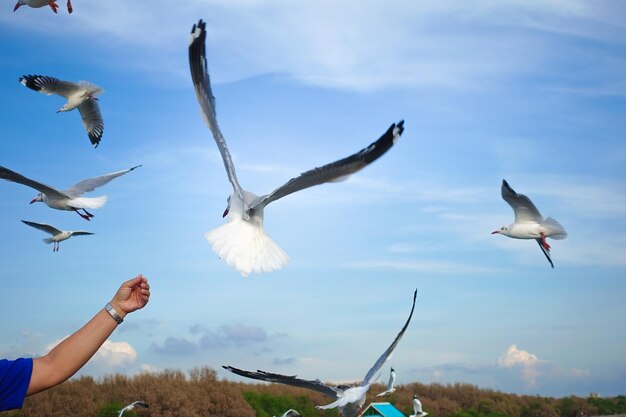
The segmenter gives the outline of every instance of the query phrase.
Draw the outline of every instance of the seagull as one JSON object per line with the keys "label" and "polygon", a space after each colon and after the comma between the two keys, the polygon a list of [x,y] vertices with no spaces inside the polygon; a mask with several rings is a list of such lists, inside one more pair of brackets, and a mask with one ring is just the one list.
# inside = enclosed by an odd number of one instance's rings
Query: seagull
{"label": "seagull", "polygon": [[227,223],[216,229],[205,234],[205,237],[219,256],[245,276],[253,272],[257,273],[273,271],[282,268],[289,260],[287,255],[263,230],[263,212],[265,207],[272,202],[300,190],[319,184],[341,180],[358,171],[381,156],[392,147],[404,130],[403,121],[393,124],[379,139],[360,151],[346,158],[308,171],[292,179],[268,194],[258,196],[242,188],[237,179],[233,162],[224,138],[217,123],[215,108],[215,98],[212,94],[205,53],[205,41],[206,35],[205,24],[201,19],[192,29],[189,50],[190,70],[197,98],[202,110],[202,115],[212,134],[222,157],[229,180],[233,188],[233,192],[228,199],[228,205],[222,217],[227,217]]}
{"label": "seagull", "polygon": [[136,401],[132,403],[123,408],[119,411],[118,417],[121,417],[124,412],[131,410],[136,407],[149,408],[149,404],[145,402],[140,401]]}
{"label": "seagull", "polygon": [[287,410],[281,417],[301,417],[301,414],[295,410],[291,409]]}
{"label": "seagull", "polygon": [[367,373],[361,383],[355,387],[350,387],[346,385],[332,386],[322,383],[319,379],[311,380],[300,379],[295,376],[289,376],[277,374],[259,370],[256,372],[247,371],[228,366],[222,367],[233,373],[249,378],[270,382],[285,384],[309,389],[320,392],[336,400],[329,404],[321,406],[317,406],[318,409],[327,409],[338,408],[341,417],[355,417],[362,414],[362,408],[366,399],[366,395],[371,383],[373,383],[376,375],[390,357],[404,334],[409,324],[414,310],[417,293],[416,289],[413,296],[413,302],[410,314],[405,324],[392,343],[382,355],[378,359],[372,367]]}
{"label": "seagull", "polygon": [[[0,178],[25,185],[35,189],[40,193],[29,203],[43,202],[51,208],[61,210],[74,211],[86,220],[90,221],[95,216],[85,209],[96,209],[102,207],[107,201],[107,196],[101,196],[93,198],[81,197],[84,193],[93,191],[97,188],[106,184],[112,180],[142,166],[138,165],[131,168],[100,176],[83,180],[64,191],[60,191],[54,188],[23,176],[0,165]],[[82,210],[84,214],[78,211]]]}
{"label": "seagull", "polygon": [[[105,91],[103,89],[93,84],[83,81],[76,83],[68,81],[64,81],[50,76],[34,75],[24,75],[18,79],[23,85],[31,89],[48,95],[57,94],[67,99],[67,101],[57,112],[66,112],[77,108],[81,115],[83,125],[94,148],[98,146],[103,135],[104,123],[102,118],[97,100],[97,96]],[[72,6],[68,2],[68,7]]]}
{"label": "seagull", "polygon": [[51,225],[22,220],[25,224],[50,234],[53,238],[46,238],[42,240],[47,244],[53,243],[53,251],[55,252],[59,250],[59,244],[60,242],[68,239],[73,236],[86,235],[93,235],[93,233],[85,231],[63,231],[58,229]]}
{"label": "seagull", "polygon": [[[27,5],[33,8],[39,8],[47,6],[50,6],[54,13],[57,13],[58,5],[56,4],[56,0],[19,0],[14,8],[14,12],[23,5]],[[70,0],[68,0],[68,10],[71,15],[72,12],[72,8]]]}
{"label": "seagull", "polygon": [[385,396],[396,391],[395,390],[396,373],[392,366],[390,372],[390,376],[387,387],[387,390],[377,395],[377,397],[384,396]]}
{"label": "seagull", "polygon": [[535,239],[544,254],[553,269],[554,265],[550,255],[550,246],[545,239],[548,237],[559,240],[567,238],[567,233],[561,224],[556,220],[549,217],[544,219],[538,210],[529,198],[525,195],[516,193],[510,186],[503,178],[501,189],[502,198],[513,208],[515,215],[515,222],[508,226],[504,226],[491,234],[501,234],[512,238],[523,239]]}
{"label": "seagull", "polygon": [[430,413],[422,411],[422,405],[420,401],[415,394],[413,397],[413,408],[414,412],[415,413],[408,417],[424,417]]}

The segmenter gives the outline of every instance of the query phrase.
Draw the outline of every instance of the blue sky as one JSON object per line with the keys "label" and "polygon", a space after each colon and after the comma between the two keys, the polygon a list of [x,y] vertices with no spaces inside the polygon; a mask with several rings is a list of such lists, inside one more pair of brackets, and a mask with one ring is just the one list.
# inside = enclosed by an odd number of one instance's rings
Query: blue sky
{"label": "blue sky", "polygon": [[[401,382],[463,382],[509,392],[549,395],[623,394],[626,377],[626,156],[626,6],[620,1],[529,1],[423,2],[346,0],[341,2],[245,1],[204,0],[135,2],[113,0],[105,2],[76,2],[71,16],[61,0],[59,13],[6,4],[0,12],[1,165],[61,189],[82,179],[144,164],[92,194],[110,197],[90,224],[74,214],[27,203],[37,194],[22,185],[0,182],[0,222],[5,234],[0,243],[0,276],[4,285],[0,318],[0,358],[40,354],[88,320],[109,299],[122,281],[143,272],[150,280],[154,293],[148,308],[129,317],[83,372],[94,375],[211,366],[229,380],[221,364],[333,381],[359,380],[394,338],[408,315],[413,288],[419,291],[414,317],[391,362]],[[392,123],[404,118],[406,133],[385,156],[346,181],[308,189],[269,205],[265,212],[265,230],[292,258],[284,270],[244,278],[217,258],[202,235],[220,225],[230,188],[217,148],[199,113],[188,70],[187,50],[190,28],[200,17],[207,22],[207,52],[220,124],[244,187],[261,195],[308,169],[349,155],[378,138]],[[30,92],[17,81],[23,74],[44,74],[71,81],[87,80],[106,89],[99,101],[106,126],[100,147],[92,150],[76,112],[56,114],[64,99]],[[512,211],[499,195],[503,177],[517,191],[530,196],[544,216],[556,217],[570,233],[566,240],[550,242],[556,268],[552,271],[535,243],[489,234],[514,219]],[[96,233],[62,242],[58,254],[41,242],[44,234],[21,223],[21,219]]]}

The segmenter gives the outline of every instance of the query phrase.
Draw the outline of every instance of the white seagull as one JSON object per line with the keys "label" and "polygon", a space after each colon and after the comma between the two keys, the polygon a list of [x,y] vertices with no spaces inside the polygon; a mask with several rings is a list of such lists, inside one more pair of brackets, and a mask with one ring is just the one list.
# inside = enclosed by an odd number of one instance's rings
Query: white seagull
{"label": "white seagull", "polygon": [[295,376],[289,376],[271,373],[259,370],[256,372],[247,371],[228,366],[222,367],[234,373],[249,378],[270,382],[285,384],[313,390],[320,392],[336,400],[329,404],[322,406],[317,406],[318,409],[327,409],[338,408],[341,417],[354,417],[362,414],[362,408],[365,402],[367,392],[370,386],[375,380],[376,375],[390,357],[404,334],[409,324],[414,310],[417,293],[416,289],[413,296],[413,302],[410,314],[405,324],[392,343],[369,370],[359,385],[355,387],[350,387],[346,385],[330,386],[323,383],[318,379],[312,380],[308,380],[300,379]]}
{"label": "white seagull", "polygon": [[535,239],[544,254],[552,267],[555,268],[550,255],[550,246],[545,239],[548,237],[559,240],[567,238],[567,233],[558,221],[549,217],[544,219],[538,210],[529,198],[525,195],[516,193],[503,178],[501,189],[502,198],[512,207],[515,214],[515,222],[508,226],[504,226],[491,234],[501,234],[512,238],[523,239]]}
{"label": "white seagull", "polygon": [[388,382],[387,389],[383,392],[377,395],[377,397],[384,396],[385,396],[394,392],[395,392],[395,389],[396,373],[392,366],[390,372],[390,377]]}
{"label": "white seagull", "polygon": [[298,411],[291,409],[287,410],[281,417],[301,417],[301,415]]}
{"label": "white seagull", "polygon": [[205,53],[205,23],[201,20],[192,29],[189,50],[190,69],[197,98],[201,107],[203,117],[211,131],[222,157],[229,180],[233,188],[233,192],[228,199],[228,205],[223,215],[227,219],[227,223],[205,234],[214,251],[230,265],[246,276],[252,272],[258,273],[271,271],[282,268],[288,261],[288,255],[263,231],[263,212],[265,207],[272,202],[300,190],[323,183],[341,180],[358,171],[381,156],[392,147],[404,130],[403,121],[392,125],[382,137],[362,150],[348,157],[306,172],[290,180],[270,193],[259,196],[243,189],[237,179],[233,162],[225,141],[217,122],[215,108],[215,100],[212,94]]}
{"label": "white seagull", "polygon": [[[21,6],[25,5],[29,6],[33,8],[39,8],[47,6],[50,6],[54,13],[57,13],[58,5],[56,4],[56,0],[18,0],[18,1],[14,8],[14,12]],[[68,0],[67,5],[69,14],[71,14],[73,10],[71,3],[71,0]]]}
{"label": "white seagull", "polygon": [[145,408],[149,408],[149,404],[145,402],[140,401],[136,401],[132,403],[123,408],[119,411],[118,417],[122,417],[123,413],[137,407]]}
{"label": "white seagull", "polygon": [[105,91],[103,89],[93,84],[83,81],[76,83],[68,81],[64,81],[50,76],[34,75],[24,75],[18,79],[23,85],[31,89],[48,95],[55,94],[60,95],[68,100],[57,112],[66,112],[77,108],[80,113],[84,127],[92,144],[97,147],[103,135],[104,123],[102,118],[97,100],[97,96]]}
{"label": "white seagull", "polygon": [[59,251],[59,242],[66,240],[73,236],[86,235],[93,235],[93,233],[81,230],[77,231],[63,231],[56,228],[50,225],[23,220],[21,221],[25,224],[50,234],[53,238],[46,238],[42,240],[47,244],[53,243],[53,251]]}
{"label": "white seagull", "polygon": [[409,417],[424,417],[429,414],[428,412],[424,412],[422,409],[422,405],[420,401],[415,394],[413,397],[413,407],[414,413]]}
{"label": "white seagull", "polygon": [[[93,198],[82,197],[82,195],[108,183],[112,180],[129,172],[141,166],[141,164],[131,168],[100,176],[83,180],[68,189],[61,191],[49,186],[23,176],[0,165],[0,178],[25,185],[35,189],[40,193],[29,203],[43,202],[51,208],[61,210],[74,211],[86,220],[90,221],[95,216],[86,210],[89,209],[97,209],[101,207],[106,203],[107,199],[106,195]],[[78,211],[82,210],[84,214]]]}

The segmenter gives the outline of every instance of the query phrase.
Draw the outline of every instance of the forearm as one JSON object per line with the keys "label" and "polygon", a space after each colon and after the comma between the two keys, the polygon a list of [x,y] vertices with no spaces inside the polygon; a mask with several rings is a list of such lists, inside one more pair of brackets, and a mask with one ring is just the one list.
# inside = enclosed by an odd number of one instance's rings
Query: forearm
{"label": "forearm", "polygon": [[76,373],[95,353],[117,327],[117,323],[103,307],[86,325],[62,341],[46,355],[33,361],[33,371],[27,395],[36,393],[56,385],[66,380]]}

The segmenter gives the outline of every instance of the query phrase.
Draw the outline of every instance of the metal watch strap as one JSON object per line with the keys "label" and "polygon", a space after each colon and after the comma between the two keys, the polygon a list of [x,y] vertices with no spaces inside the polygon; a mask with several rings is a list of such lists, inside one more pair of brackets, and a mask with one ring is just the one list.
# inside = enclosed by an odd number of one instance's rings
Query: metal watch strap
{"label": "metal watch strap", "polygon": [[116,322],[117,324],[121,324],[123,321],[123,319],[118,313],[115,309],[110,302],[106,304],[105,308],[107,311],[112,317]]}

